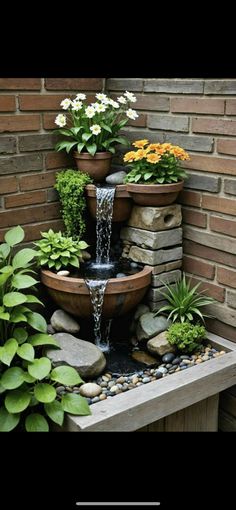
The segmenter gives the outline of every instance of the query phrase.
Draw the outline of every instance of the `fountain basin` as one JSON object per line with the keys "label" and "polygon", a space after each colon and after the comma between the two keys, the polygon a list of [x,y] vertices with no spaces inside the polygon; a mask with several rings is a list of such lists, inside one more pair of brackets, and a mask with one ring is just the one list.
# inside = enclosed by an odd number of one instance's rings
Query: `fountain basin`
{"label": "fountain basin", "polygon": [[[121,278],[112,278],[108,280],[105,292],[102,313],[102,317],[107,318],[112,318],[123,315],[136,306],[143,298],[151,282],[152,268],[148,266],[144,266],[144,268],[138,273]],[[83,278],[73,278],[60,276],[48,270],[41,269],[41,281],[47,288],[49,294],[58,306],[74,316],[88,319],[92,317],[93,309],[90,296],[89,291]]]}
{"label": "fountain basin", "polygon": [[[126,221],[130,216],[133,203],[130,194],[127,192],[126,185],[116,185],[116,189],[114,198],[113,211],[112,222],[119,222]],[[85,188],[86,195],[87,199],[87,204],[90,214],[92,218],[96,219],[96,209],[97,205],[96,200],[96,186],[92,184],[88,184]]]}

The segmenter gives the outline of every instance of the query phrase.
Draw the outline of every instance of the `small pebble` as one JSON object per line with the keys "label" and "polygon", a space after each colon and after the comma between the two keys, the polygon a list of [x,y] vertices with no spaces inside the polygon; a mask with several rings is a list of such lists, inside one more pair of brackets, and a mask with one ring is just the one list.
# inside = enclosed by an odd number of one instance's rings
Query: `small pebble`
{"label": "small pebble", "polygon": [[150,377],[144,377],[142,380],[143,383],[145,384],[149,382],[150,382],[151,378],[150,380]]}
{"label": "small pebble", "polygon": [[156,371],[155,374],[156,379],[158,379],[163,378],[161,377],[165,375],[166,374],[160,371]]}
{"label": "small pebble", "polygon": [[181,358],[179,357],[177,357],[172,361],[172,365],[179,365],[177,364],[181,363]]}
{"label": "small pebble", "polygon": [[113,385],[112,387],[111,385],[110,391],[113,392],[117,392],[118,388],[119,389],[117,385]]}
{"label": "small pebble", "polygon": [[122,278],[127,276],[123,273],[117,273],[116,276],[116,278]]}
{"label": "small pebble", "polygon": [[159,367],[158,367],[157,371],[154,373],[160,372],[164,374],[167,373],[168,369],[167,371],[167,368],[161,366]]}
{"label": "small pebble", "polygon": [[63,386],[59,386],[56,388],[56,392],[59,394],[65,391],[65,387]]}
{"label": "small pebble", "polygon": [[93,400],[91,402],[92,404],[100,401],[100,398],[97,396],[91,399]]}
{"label": "small pebble", "polygon": [[102,393],[99,398],[101,401],[107,399],[107,398],[106,394]]}
{"label": "small pebble", "polygon": [[61,270],[57,272],[57,275],[62,276],[69,276],[70,274],[71,273],[67,270]]}

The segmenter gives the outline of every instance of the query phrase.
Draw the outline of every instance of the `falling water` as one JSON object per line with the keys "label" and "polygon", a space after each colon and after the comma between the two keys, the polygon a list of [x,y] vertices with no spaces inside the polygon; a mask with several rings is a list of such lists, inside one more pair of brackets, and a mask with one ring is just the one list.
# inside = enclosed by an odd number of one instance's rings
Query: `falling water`
{"label": "falling water", "polygon": [[100,264],[109,262],[110,250],[110,245],[112,226],[113,205],[115,192],[115,187],[96,187],[96,198],[97,202],[96,217],[96,233],[97,237],[96,250],[96,262]]}
{"label": "falling water", "polygon": [[108,280],[102,280],[84,279],[89,289],[91,301],[93,307],[94,329],[95,344],[104,352],[109,350],[109,339],[105,337],[102,341],[101,328],[101,316],[104,297],[106,286]]}

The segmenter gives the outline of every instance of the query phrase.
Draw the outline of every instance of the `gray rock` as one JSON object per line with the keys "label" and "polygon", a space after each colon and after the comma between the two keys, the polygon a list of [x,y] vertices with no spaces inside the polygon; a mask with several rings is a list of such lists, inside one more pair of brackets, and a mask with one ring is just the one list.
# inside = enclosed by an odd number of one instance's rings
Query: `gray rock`
{"label": "gray rock", "polygon": [[116,278],[122,278],[127,276],[123,273],[117,273],[116,276]]}
{"label": "gray rock", "polygon": [[[162,362],[165,363],[169,364],[175,359],[175,355],[172,353],[170,352],[166,354],[162,357]],[[169,367],[166,364],[167,368]],[[170,366],[169,368],[171,368]]]}
{"label": "gray rock", "polygon": [[49,324],[47,326],[47,332],[48,334],[52,334],[52,335],[56,333],[56,330],[51,326],[53,325]]}
{"label": "gray rock", "polygon": [[92,398],[98,396],[102,391],[102,387],[95,383],[84,383],[80,388],[80,393],[82,396]]}
{"label": "gray rock", "polygon": [[153,354],[158,354],[156,355],[162,356],[169,352],[171,353],[175,351],[174,347],[170,344],[169,343],[166,337],[166,333],[165,331],[150,339],[147,343],[147,347],[149,351]]}
{"label": "gray rock", "polygon": [[139,304],[136,309],[134,317],[135,320],[137,320],[143,315],[146,313],[150,313],[148,312],[150,311],[148,306],[144,304]]}
{"label": "gray rock", "polygon": [[76,320],[69,315],[65,311],[58,309],[53,314],[51,318],[51,325],[56,331],[61,332],[61,331],[73,334],[78,333],[80,329],[80,327]]}
{"label": "gray rock", "polygon": [[160,315],[156,317],[155,317],[153,313],[149,312],[150,313],[146,313],[140,317],[138,321],[136,334],[139,341],[145,339],[149,339],[166,330],[170,324],[165,317]]}
{"label": "gray rock", "polygon": [[105,179],[108,184],[112,184],[117,185],[122,184],[124,183],[124,179],[126,176],[126,172],[124,171],[120,171],[116,172],[107,176],[106,179]]}
{"label": "gray rock", "polygon": [[159,370],[155,372],[155,377],[158,379],[163,377],[163,372]]}
{"label": "gray rock", "polygon": [[45,348],[44,352],[52,362],[53,366],[66,365],[74,367],[79,373],[82,378],[96,377],[102,373],[106,365],[106,360],[102,351],[96,346],[90,342],[76,338],[68,333],[58,333],[54,335],[54,337],[60,345],[61,349],[57,349]]}

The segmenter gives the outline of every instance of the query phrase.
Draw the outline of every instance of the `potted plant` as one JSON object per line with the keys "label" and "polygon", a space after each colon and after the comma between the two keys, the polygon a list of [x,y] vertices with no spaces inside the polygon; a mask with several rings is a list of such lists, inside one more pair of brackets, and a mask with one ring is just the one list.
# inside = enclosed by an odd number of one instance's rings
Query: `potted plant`
{"label": "potted plant", "polygon": [[86,95],[82,93],[78,93],[74,99],[65,98],[61,103],[62,109],[67,111],[67,114],[58,114],[54,122],[61,128],[55,131],[64,136],[64,140],[57,143],[55,147],[57,151],[66,150],[67,154],[73,149],[73,154],[75,158],[78,169],[82,172],[86,172],[97,182],[102,181],[109,171],[111,163],[111,158],[115,151],[114,145],[118,144],[129,145],[128,139],[123,136],[119,136],[120,129],[123,128],[130,118],[134,120],[139,116],[130,106],[130,104],[136,102],[136,97],[131,93],[127,91],[115,100],[102,93],[97,93],[96,96],[97,101],[88,105],[85,103]]}
{"label": "potted plant", "polygon": [[186,172],[180,167],[179,161],[189,159],[187,152],[179,146],[175,146],[169,143],[150,143],[147,139],[134,141],[132,145],[137,149],[126,153],[124,157],[124,162],[129,164],[130,170],[125,179],[127,186],[127,190],[132,197],[135,203],[144,206],[161,206],[170,204],[174,202],[179,192],[183,187],[184,180],[187,176]]}

